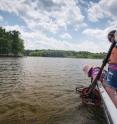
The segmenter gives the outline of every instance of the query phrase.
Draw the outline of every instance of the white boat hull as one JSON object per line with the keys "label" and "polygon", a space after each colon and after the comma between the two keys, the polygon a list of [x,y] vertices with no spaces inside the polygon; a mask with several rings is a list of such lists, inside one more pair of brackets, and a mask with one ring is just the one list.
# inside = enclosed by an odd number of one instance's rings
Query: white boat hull
{"label": "white boat hull", "polygon": [[102,99],[103,105],[103,106],[107,120],[108,124],[117,124],[117,109],[115,105],[106,91],[101,82],[98,82],[98,88]]}

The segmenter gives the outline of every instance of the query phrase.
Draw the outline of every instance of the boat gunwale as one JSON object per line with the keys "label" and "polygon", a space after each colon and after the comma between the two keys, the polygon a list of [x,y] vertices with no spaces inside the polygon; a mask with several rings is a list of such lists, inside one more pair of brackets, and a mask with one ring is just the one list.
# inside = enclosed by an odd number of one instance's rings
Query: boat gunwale
{"label": "boat gunwale", "polygon": [[117,109],[115,105],[108,94],[106,90],[100,81],[99,83],[98,81],[97,86],[99,91],[103,104],[104,107],[103,107],[107,118],[108,124],[117,124]]}

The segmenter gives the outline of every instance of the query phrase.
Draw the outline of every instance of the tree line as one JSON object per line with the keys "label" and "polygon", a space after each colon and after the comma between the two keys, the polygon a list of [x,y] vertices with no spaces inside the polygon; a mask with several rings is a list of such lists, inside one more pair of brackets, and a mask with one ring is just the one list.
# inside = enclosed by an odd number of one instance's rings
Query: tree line
{"label": "tree line", "polygon": [[24,53],[24,43],[23,39],[20,38],[20,32],[15,30],[11,31],[6,31],[4,28],[0,27],[0,56],[22,56]]}
{"label": "tree line", "polygon": [[78,51],[80,52],[72,51],[58,50],[26,50],[25,53],[26,56],[32,56],[47,57],[60,57],[75,58],[100,58],[101,59],[102,57],[103,59],[106,53],[93,53],[86,51]]}
{"label": "tree line", "polygon": [[20,33],[20,32],[15,30],[11,31],[6,31],[4,28],[0,27],[0,56],[23,56],[23,55],[27,56],[31,56],[48,57],[61,57],[78,58],[104,58],[105,53],[93,53],[86,51],[78,51],[80,52],[73,51],[57,50],[24,50],[24,42],[22,38],[21,40]]}

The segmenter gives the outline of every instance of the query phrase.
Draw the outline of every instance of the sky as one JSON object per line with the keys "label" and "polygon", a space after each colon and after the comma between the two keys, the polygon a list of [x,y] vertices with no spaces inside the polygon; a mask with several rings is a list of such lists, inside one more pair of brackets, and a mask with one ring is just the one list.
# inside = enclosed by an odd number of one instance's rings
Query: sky
{"label": "sky", "polygon": [[26,49],[43,49],[64,50],[84,51],[95,52],[107,52],[109,48],[110,44],[108,41],[107,36],[108,32],[114,29],[117,29],[117,0],[0,0],[0,25],[8,31],[12,30],[16,30],[20,31],[20,35],[22,39],[24,39],[25,50]]}

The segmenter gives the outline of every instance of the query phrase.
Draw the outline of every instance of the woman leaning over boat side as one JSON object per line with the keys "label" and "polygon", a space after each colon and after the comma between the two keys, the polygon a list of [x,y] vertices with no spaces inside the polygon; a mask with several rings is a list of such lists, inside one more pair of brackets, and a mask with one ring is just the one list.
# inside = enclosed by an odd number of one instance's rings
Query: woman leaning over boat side
{"label": "woman leaning over boat side", "polygon": [[[112,51],[109,59],[108,62],[109,65],[108,65],[107,80],[107,84],[112,87],[112,88],[117,89],[117,44],[116,44]],[[112,31],[108,33],[108,39],[111,43],[114,39],[116,42],[117,39],[115,38],[117,34],[117,31],[116,30],[112,30]]]}

